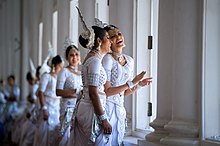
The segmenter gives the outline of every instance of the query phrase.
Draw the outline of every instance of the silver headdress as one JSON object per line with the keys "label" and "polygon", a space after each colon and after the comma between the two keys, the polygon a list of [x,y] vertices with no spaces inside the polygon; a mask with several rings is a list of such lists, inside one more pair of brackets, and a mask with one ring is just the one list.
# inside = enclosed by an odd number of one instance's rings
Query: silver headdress
{"label": "silver headdress", "polygon": [[82,23],[84,31],[85,32],[81,33],[81,35],[83,38],[88,40],[89,41],[87,45],[85,46],[89,49],[92,49],[93,45],[94,47],[95,35],[94,30],[91,28],[89,28],[87,27],[82,15],[78,7],[76,7],[77,9]]}
{"label": "silver headdress", "polygon": [[70,45],[74,45],[75,47],[74,43],[70,38],[66,37],[65,39],[64,46],[64,50],[66,50]]}
{"label": "silver headdress", "polygon": [[49,60],[52,59],[53,56],[54,58],[55,54],[54,50],[51,44],[51,42],[48,42],[48,48],[49,46],[48,50],[48,54],[41,67],[39,71],[40,72],[40,76],[45,73],[49,73],[51,70],[51,66],[50,68],[49,63],[50,65]]}
{"label": "silver headdress", "polygon": [[102,21],[97,18],[95,18],[95,25],[100,27],[103,28],[108,25],[106,24],[108,23],[103,23]]}
{"label": "silver headdress", "polygon": [[29,60],[30,68],[31,76],[34,78],[36,78],[36,69],[31,58]]}

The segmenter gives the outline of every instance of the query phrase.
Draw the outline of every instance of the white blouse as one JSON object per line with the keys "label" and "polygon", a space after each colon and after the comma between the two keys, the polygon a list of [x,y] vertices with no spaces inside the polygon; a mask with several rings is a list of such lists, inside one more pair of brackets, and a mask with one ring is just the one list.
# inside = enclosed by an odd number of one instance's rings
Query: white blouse
{"label": "white blouse", "polygon": [[63,68],[60,72],[58,76],[56,89],[77,89],[77,91],[83,90],[82,89],[82,80],[81,75],[78,75],[73,73],[67,68]]}
{"label": "white blouse", "polygon": [[101,63],[101,59],[94,56],[86,60],[87,61],[83,64],[82,73],[82,79],[84,88],[84,92],[88,92],[88,86],[90,85],[94,86],[98,86],[98,91],[104,93],[104,85],[106,82],[107,78],[106,73]]}
{"label": "white blouse", "polygon": [[117,61],[109,54],[106,54],[103,59],[102,62],[103,66],[105,69],[107,76],[107,81],[109,81],[111,82],[111,86],[115,87],[124,84],[129,80],[132,80],[133,78],[133,72],[134,60],[130,56],[123,54],[126,60],[126,64],[123,66]]}
{"label": "white blouse", "polygon": [[58,97],[56,95],[56,84],[57,80],[56,77],[51,76],[49,73],[44,73],[46,74],[43,74],[41,78],[39,87],[39,91],[42,91],[43,92],[45,96],[54,97],[54,98]]}

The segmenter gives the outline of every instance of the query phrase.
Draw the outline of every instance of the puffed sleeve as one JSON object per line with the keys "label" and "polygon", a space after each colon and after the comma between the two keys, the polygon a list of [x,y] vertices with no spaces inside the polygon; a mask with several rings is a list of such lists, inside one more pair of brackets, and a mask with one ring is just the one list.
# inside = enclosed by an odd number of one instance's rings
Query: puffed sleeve
{"label": "puffed sleeve", "polygon": [[39,87],[39,91],[45,92],[46,91],[47,83],[48,85],[50,75],[48,73],[44,73],[41,78],[40,81]]}
{"label": "puffed sleeve", "polygon": [[106,54],[108,55],[105,55],[102,61],[102,65],[104,68],[106,72],[107,77],[107,81],[111,81],[111,72],[113,65],[113,60],[111,59],[113,59],[111,55],[110,54]]}
{"label": "puffed sleeve", "polygon": [[90,63],[90,65],[88,67],[88,85],[97,86],[99,85],[99,80],[101,67],[101,63],[100,59],[96,58],[94,58]]}
{"label": "puffed sleeve", "polygon": [[68,68],[63,68],[60,72],[57,79],[56,89],[64,89],[64,85],[67,77],[66,76],[66,69]]}

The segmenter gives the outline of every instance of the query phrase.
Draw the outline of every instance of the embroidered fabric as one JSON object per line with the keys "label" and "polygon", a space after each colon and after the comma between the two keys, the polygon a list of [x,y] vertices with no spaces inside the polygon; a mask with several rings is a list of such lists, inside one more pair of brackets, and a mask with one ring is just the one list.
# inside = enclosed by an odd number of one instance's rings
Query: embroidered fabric
{"label": "embroidered fabric", "polygon": [[[98,92],[104,92],[104,85],[107,79],[105,71],[101,64],[101,60],[94,56],[89,58],[88,58],[84,64],[83,63],[82,73],[83,87],[84,85],[83,92],[84,96],[81,100],[79,104],[79,107],[77,111],[77,121],[79,122],[76,126],[80,124],[81,126],[76,128],[80,128],[82,126],[88,127],[88,129],[82,129],[79,131],[85,131],[81,133],[78,133],[76,137],[78,137],[84,139],[88,142],[86,143],[93,144],[95,143],[97,138],[100,134],[102,130],[101,129],[100,121],[98,120],[96,115],[95,115],[93,106],[90,97],[89,98],[88,87],[90,85],[97,86],[98,88]],[[103,107],[103,111],[105,109],[106,99],[106,95],[103,95],[99,94],[100,101]],[[87,109],[92,109],[88,111]],[[87,136],[84,135],[86,134]]]}
{"label": "embroidered fabric", "polygon": [[51,97],[55,97],[53,98],[57,97],[56,95],[56,90],[55,92],[56,88],[56,82],[57,82],[56,78],[52,76],[48,73],[47,73],[43,74],[43,75],[40,81],[39,90],[43,92],[44,94],[45,95]]}
{"label": "embroidered fabric", "polygon": [[[109,145],[120,145],[122,142],[124,136],[125,130],[125,124],[126,112],[124,106],[124,97],[123,93],[119,93],[119,94],[111,96],[108,97],[106,104],[106,112],[108,115],[110,119],[110,123],[112,124],[114,130],[112,131],[112,135],[115,139],[109,143],[111,144]],[[131,57],[124,54],[122,55],[124,56],[126,60],[126,64],[123,66],[117,61],[109,54],[108,54],[103,58],[102,62],[107,74],[108,79],[107,80],[111,82],[111,87],[116,87],[125,84],[128,80],[132,80],[133,76],[133,70],[134,62],[132,58]]]}
{"label": "embroidered fabric", "polygon": [[56,88],[59,89],[78,89],[82,90],[82,80],[81,75],[73,74],[69,69],[65,68],[63,68],[60,73],[57,80],[57,84]]}
{"label": "embroidered fabric", "polygon": [[86,91],[89,85],[98,86],[98,91],[100,92],[104,92],[104,85],[106,81],[107,77],[106,78],[106,73],[104,69],[101,64],[101,60],[98,58],[94,56],[90,58],[83,64],[82,75],[82,80],[84,88],[82,89]]}
{"label": "embroidered fabric", "polygon": [[[78,98],[61,98],[60,111],[60,130],[59,132],[61,140],[59,145],[66,145],[68,142],[70,134],[70,129],[72,125],[72,118],[76,117],[74,115],[76,103]],[[60,72],[59,76],[58,74],[57,87],[55,88],[63,90],[64,89],[76,89],[80,91],[82,90],[82,80],[81,75],[78,75],[73,73],[67,68],[63,68]],[[78,94],[77,96],[79,96]]]}

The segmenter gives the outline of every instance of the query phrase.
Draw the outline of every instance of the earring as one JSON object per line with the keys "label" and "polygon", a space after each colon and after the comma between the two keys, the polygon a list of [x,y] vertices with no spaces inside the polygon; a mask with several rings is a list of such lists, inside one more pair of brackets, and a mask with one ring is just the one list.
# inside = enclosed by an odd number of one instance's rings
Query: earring
{"label": "earring", "polygon": [[52,72],[55,72],[55,66],[53,64],[52,68]]}
{"label": "earring", "polygon": [[101,48],[101,43],[99,43],[98,50],[98,52]]}

